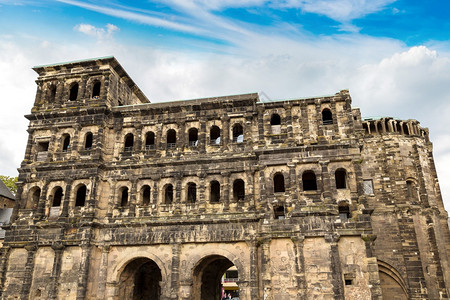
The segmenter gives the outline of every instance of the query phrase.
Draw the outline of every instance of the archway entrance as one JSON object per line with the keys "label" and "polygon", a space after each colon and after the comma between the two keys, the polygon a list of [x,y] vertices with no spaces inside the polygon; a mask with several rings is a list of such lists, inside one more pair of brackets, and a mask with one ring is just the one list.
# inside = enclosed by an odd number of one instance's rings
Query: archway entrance
{"label": "archway entrance", "polygon": [[127,265],[120,276],[119,296],[118,299],[143,300],[159,300],[161,292],[160,283],[162,279],[161,271],[155,262],[147,258],[137,258]]}
{"label": "archway entrance", "polygon": [[[194,270],[194,275],[193,277],[194,281],[192,299],[197,300],[217,300],[222,298],[224,291],[224,282],[226,282],[226,273],[230,268],[235,271],[235,275],[234,275],[236,287],[237,287],[237,270],[233,268],[234,264],[224,256],[214,255],[203,259]],[[237,288],[234,292],[237,296],[239,292]]]}

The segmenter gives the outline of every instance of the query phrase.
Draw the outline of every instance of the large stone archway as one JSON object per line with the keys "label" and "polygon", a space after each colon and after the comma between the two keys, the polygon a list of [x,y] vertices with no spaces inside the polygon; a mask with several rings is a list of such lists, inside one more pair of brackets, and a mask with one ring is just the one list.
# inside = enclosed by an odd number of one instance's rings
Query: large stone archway
{"label": "large stone archway", "polygon": [[159,300],[161,296],[161,288],[160,283],[162,279],[161,271],[157,264],[152,260],[148,258],[143,258],[141,257],[129,262],[120,275],[118,299],[141,300]]}
{"label": "large stone archway", "polygon": [[214,300],[221,299],[222,292],[221,287],[221,279],[224,274],[228,269],[234,265],[230,260],[223,256],[217,255],[211,255],[201,260],[194,270],[193,277],[193,283],[192,300]]}

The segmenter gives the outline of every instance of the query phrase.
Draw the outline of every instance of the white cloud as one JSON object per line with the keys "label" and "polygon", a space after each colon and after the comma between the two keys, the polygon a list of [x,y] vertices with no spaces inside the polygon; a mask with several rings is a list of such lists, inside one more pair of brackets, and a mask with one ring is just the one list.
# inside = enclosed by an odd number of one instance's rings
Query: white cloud
{"label": "white cloud", "polygon": [[118,27],[112,24],[108,24],[103,28],[98,28],[92,25],[88,24],[79,24],[74,27],[74,31],[75,30],[82,33],[96,38],[99,40],[107,39],[111,38],[113,33],[120,30],[119,29]]}
{"label": "white cloud", "polygon": [[305,12],[320,14],[341,22],[348,22],[382,10],[388,5],[396,1],[397,0],[284,0],[276,3],[283,7],[298,8]]}

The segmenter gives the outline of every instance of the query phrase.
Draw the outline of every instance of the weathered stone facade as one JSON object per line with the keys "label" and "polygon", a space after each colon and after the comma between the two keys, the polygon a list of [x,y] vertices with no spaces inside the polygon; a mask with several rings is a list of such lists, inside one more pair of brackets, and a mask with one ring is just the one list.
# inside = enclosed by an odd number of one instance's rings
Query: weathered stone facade
{"label": "weathered stone facade", "polygon": [[113,57],[33,68],[38,74],[36,99],[31,114],[25,116],[30,120],[28,144],[20,169],[16,208],[1,251],[0,280],[2,299],[219,299],[221,275],[233,265],[238,269],[240,299],[448,299],[450,284],[450,236],[433,160],[428,132],[414,120],[403,121],[390,118],[362,120],[358,109],[352,108],[350,94],[344,90],[332,96],[284,101],[261,102],[256,94],[151,104]]}

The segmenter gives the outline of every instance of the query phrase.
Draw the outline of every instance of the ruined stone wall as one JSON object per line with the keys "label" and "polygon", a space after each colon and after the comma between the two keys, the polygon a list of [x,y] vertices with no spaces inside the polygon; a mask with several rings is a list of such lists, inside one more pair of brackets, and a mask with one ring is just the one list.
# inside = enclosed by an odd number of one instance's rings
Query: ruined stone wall
{"label": "ruined stone wall", "polygon": [[[448,275],[449,233],[438,185],[427,132],[414,121],[385,120],[363,121],[358,109],[352,109],[348,90],[324,97],[262,103],[255,94],[150,104],[113,57],[102,59],[34,68],[39,74],[36,102],[30,116],[29,137],[24,160],[19,170],[18,201],[0,255],[0,286],[3,299],[58,299],[218,299],[220,278],[229,267],[235,266],[239,274],[238,285],[241,299],[395,299],[448,299]],[[68,101],[75,80],[79,85],[79,98]],[[65,83],[52,92],[54,80]]]}

